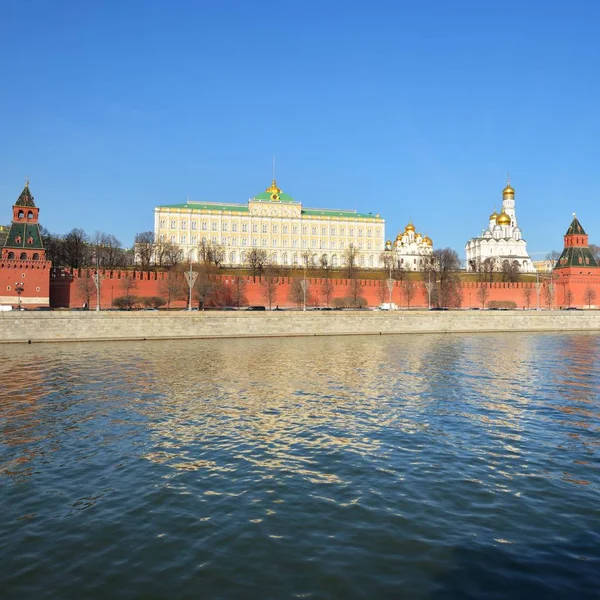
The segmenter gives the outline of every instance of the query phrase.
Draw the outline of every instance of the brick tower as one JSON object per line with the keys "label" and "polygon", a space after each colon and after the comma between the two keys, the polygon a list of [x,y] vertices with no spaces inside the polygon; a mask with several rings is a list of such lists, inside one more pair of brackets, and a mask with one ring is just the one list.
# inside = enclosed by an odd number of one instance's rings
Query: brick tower
{"label": "brick tower", "polygon": [[47,261],[38,222],[39,210],[35,205],[28,181],[13,207],[12,223],[3,248],[0,263],[0,304],[26,308],[37,306],[47,306],[49,302],[49,280],[51,263]]}
{"label": "brick tower", "polygon": [[558,288],[557,302],[564,307],[595,307],[600,301],[600,267],[588,246],[588,235],[574,213],[573,219],[564,237],[564,249],[554,268],[553,272]]}

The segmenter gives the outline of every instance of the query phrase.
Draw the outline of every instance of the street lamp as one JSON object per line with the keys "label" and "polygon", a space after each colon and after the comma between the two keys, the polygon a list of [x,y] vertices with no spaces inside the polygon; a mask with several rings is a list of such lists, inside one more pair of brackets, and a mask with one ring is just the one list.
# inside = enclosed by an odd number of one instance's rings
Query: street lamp
{"label": "street lamp", "polygon": [[392,262],[390,259],[389,264],[389,277],[387,281],[387,285],[389,293],[389,307],[388,307],[391,312],[392,308],[392,298],[393,288],[392,267]]}
{"label": "street lamp", "polygon": [[22,282],[15,282],[15,290],[18,296],[18,310],[21,310],[21,295],[24,289],[24,283]]}
{"label": "street lamp", "polygon": [[192,310],[192,292],[193,286],[197,278],[198,274],[192,270],[192,249],[189,252],[189,271],[185,273],[185,275],[189,288],[188,312]]}

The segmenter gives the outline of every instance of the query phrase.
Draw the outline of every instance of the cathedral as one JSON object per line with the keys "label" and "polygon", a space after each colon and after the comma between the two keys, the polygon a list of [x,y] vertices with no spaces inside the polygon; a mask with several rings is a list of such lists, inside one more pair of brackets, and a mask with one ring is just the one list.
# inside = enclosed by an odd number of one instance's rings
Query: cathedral
{"label": "cathedral", "polygon": [[535,269],[526,248],[526,242],[522,237],[521,230],[518,226],[515,210],[515,190],[510,186],[510,179],[503,191],[502,211],[498,214],[494,211],[490,216],[487,229],[483,231],[480,237],[473,238],[468,241],[465,248],[466,254],[467,271],[475,272],[485,267],[498,271],[502,270],[504,262],[518,268],[519,273],[535,273]]}
{"label": "cathedral", "polygon": [[425,270],[426,266],[431,263],[433,254],[433,242],[428,236],[424,236],[420,233],[416,232],[415,227],[410,221],[406,226],[404,232],[398,234],[394,242],[389,239],[386,243],[386,252],[391,252],[394,264],[407,271],[420,271]]}

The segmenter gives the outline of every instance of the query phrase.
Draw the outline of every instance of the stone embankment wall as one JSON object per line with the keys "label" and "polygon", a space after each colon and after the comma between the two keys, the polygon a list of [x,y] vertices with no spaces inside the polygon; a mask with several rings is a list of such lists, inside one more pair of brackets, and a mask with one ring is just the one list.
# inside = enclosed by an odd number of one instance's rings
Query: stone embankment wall
{"label": "stone embankment wall", "polygon": [[439,312],[419,311],[377,312],[373,311],[289,312],[210,312],[43,312],[12,312],[0,312],[0,342],[57,342],[172,339],[311,336],[326,335],[367,335],[423,333],[582,331],[600,331],[600,311],[455,311]]}

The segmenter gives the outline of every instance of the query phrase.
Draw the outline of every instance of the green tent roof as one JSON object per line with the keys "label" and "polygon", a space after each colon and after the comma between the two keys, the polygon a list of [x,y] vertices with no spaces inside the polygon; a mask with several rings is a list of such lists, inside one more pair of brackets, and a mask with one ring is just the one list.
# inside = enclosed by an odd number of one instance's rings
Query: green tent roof
{"label": "green tent roof", "polygon": [[35,207],[34,199],[30,191],[27,182],[24,188],[17,200],[15,204],[18,206]]}
{"label": "green tent roof", "polygon": [[565,235],[587,235],[585,231],[581,225],[578,219],[574,216],[574,218]]}

